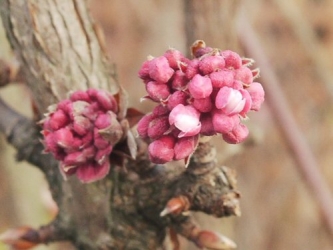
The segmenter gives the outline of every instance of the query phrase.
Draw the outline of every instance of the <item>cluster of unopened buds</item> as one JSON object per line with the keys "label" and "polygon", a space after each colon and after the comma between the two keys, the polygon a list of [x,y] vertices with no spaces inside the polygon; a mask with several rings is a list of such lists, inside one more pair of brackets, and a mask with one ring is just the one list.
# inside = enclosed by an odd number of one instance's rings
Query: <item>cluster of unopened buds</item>
{"label": "cluster of unopened buds", "polygon": [[264,91],[262,85],[253,80],[259,76],[259,69],[252,70],[248,67],[254,63],[253,59],[242,58],[235,52],[228,50],[223,51],[206,46],[204,42],[200,40],[194,43],[192,47],[193,59],[186,58],[181,52],[175,49],[169,49],[160,57],[150,57],[143,64],[139,72],[139,76],[144,82],[148,95],[144,97],[158,103],[151,113],[144,116],[138,123],[138,132],[140,136],[150,142],[148,149],[150,158],[152,162],[160,164],[175,160],[188,159],[195,149],[200,135],[209,136],[221,134],[223,139],[228,143],[234,144],[242,142],[247,138],[249,132],[247,128],[241,121],[247,117],[249,110],[258,111],[264,99]]}
{"label": "cluster of unopened buds", "polygon": [[90,89],[86,91],[77,91],[72,93],[69,98],[61,101],[56,105],[51,106],[45,119],[41,121],[43,128],[42,132],[44,139],[45,152],[49,152],[53,154],[56,159],[60,161],[60,170],[65,176],[75,174],[83,182],[87,183],[101,179],[107,175],[110,169],[110,164],[109,155],[111,154],[113,147],[122,137],[122,129],[120,124],[117,119],[118,104],[113,96],[107,92],[95,89]]}

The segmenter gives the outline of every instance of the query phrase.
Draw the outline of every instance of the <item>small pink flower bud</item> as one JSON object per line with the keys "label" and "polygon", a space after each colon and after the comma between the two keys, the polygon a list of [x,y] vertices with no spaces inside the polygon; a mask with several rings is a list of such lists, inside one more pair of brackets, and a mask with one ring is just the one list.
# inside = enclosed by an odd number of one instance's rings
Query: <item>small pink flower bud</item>
{"label": "small pink flower bud", "polygon": [[211,111],[213,107],[212,100],[211,102],[211,97],[205,97],[207,98],[198,99],[194,99],[192,103],[192,106],[202,113],[206,113]]}
{"label": "small pink flower bud", "polygon": [[[85,182],[89,182],[100,179],[106,175],[110,167],[108,155],[112,152],[112,141],[109,139],[115,139],[115,143],[119,141],[118,137],[122,135],[123,131],[118,121],[115,113],[118,109],[118,105],[114,97],[107,92],[95,89],[89,89],[86,91],[81,91],[73,92],[68,99],[62,101],[52,109],[43,121],[43,130],[45,151],[53,154],[56,159],[60,160],[60,165],[65,175],[77,174],[78,178]],[[109,133],[108,129],[115,133]],[[118,128],[121,132],[117,133]]]}
{"label": "small pink flower bud", "polygon": [[[44,141],[43,141],[45,148],[45,152],[57,152],[59,150],[58,147],[56,137],[54,133],[51,133],[44,130],[45,131],[42,131],[44,137]],[[57,157],[56,159],[58,159]]]}
{"label": "small pink flower bud", "polygon": [[74,132],[81,136],[82,136],[88,133],[91,129],[93,125],[88,118],[81,116],[75,116],[74,119],[73,124],[73,128]]}
{"label": "small pink flower bud", "polygon": [[239,90],[242,95],[243,99],[245,100],[245,104],[243,108],[239,113],[242,117],[246,117],[246,115],[250,109],[252,105],[252,100],[250,95],[249,92],[243,89],[241,89]]}
{"label": "small pink flower bud", "polygon": [[172,76],[174,72],[174,71],[169,65],[167,58],[163,57],[165,56],[161,56],[151,60],[149,64],[149,76],[157,82],[160,83],[167,83]]}
{"label": "small pink flower bud", "polygon": [[167,59],[170,66],[172,68],[175,70],[179,69],[179,63],[184,59],[184,55],[179,51],[175,49],[171,48],[164,53],[164,57]]}
{"label": "small pink flower bud", "polygon": [[80,151],[76,151],[78,152],[72,152],[74,153],[67,154],[63,161],[63,164],[67,166],[76,166],[85,163],[86,159],[85,155]]}
{"label": "small pink flower bud", "polygon": [[240,81],[244,83],[242,84],[249,85],[253,82],[253,75],[251,70],[247,67],[242,66],[242,67],[234,71],[235,75],[235,79]]}
{"label": "small pink flower bud", "polygon": [[252,101],[251,110],[258,111],[260,108],[265,98],[265,93],[263,88],[261,84],[257,82],[253,82],[246,90],[248,91],[251,97]]}
{"label": "small pink flower bud", "polygon": [[88,102],[82,101],[74,101],[76,102],[72,102],[67,105],[66,108],[65,112],[66,112],[71,116],[69,117],[73,120],[75,115],[76,116],[83,115],[84,111],[85,113],[86,108],[90,106]]}
{"label": "small pink flower bud", "polygon": [[117,103],[114,97],[110,94],[104,91],[103,91],[96,89],[88,89],[87,92],[90,97],[92,100],[96,100],[100,106],[106,110],[110,110],[114,112],[116,112],[118,108],[117,105]]}
{"label": "small pink flower bud", "polygon": [[74,137],[72,144],[68,147],[63,149],[66,154],[68,154],[79,150],[83,148],[81,138],[77,137]]}
{"label": "small pink flower bud", "polygon": [[244,86],[242,82],[238,80],[234,80],[232,87],[233,89],[237,90],[244,89]]}
{"label": "small pink flower bud", "polygon": [[155,117],[160,116],[166,115],[169,114],[170,110],[166,107],[168,106],[165,106],[161,104],[157,106],[153,109],[152,113],[153,113]]}
{"label": "small pink flower bud", "polygon": [[73,135],[71,131],[68,127],[64,127],[66,128],[62,128],[54,132],[55,138],[56,141],[58,146],[62,148],[71,148],[73,143],[74,139]]}
{"label": "small pink flower bud", "polygon": [[186,86],[188,82],[188,80],[186,76],[182,71],[178,70],[177,70],[174,75],[172,79],[171,85],[172,89],[177,90],[181,90],[185,89]]}
{"label": "small pink flower bud", "polygon": [[199,63],[199,69],[202,73],[203,75],[207,75],[213,72],[218,71],[224,68],[225,64],[224,58],[222,56],[216,55],[212,55],[214,56],[207,56],[202,59]]}
{"label": "small pink flower bud", "polygon": [[160,102],[158,101],[166,100],[169,96],[171,94],[168,85],[164,84],[159,84],[153,81],[149,82],[148,82],[146,86],[146,89],[148,93],[150,98],[155,101]]}
{"label": "small pink flower bud", "polygon": [[82,137],[80,141],[80,144],[82,144],[77,147],[80,147],[85,148],[89,145],[92,145],[93,144],[93,140],[94,136],[93,135],[93,131],[90,131]]}
{"label": "small pink flower bud", "polygon": [[103,137],[99,132],[99,129],[95,128],[94,129],[94,146],[98,149],[104,149],[110,145],[110,144],[107,140],[106,141]]}
{"label": "small pink flower bud", "polygon": [[99,114],[96,119],[94,124],[96,128],[101,129],[103,129],[109,127],[111,124],[111,117],[109,113],[101,113],[103,114]]}
{"label": "small pink flower bud", "polygon": [[212,52],[213,50],[213,48],[209,47],[203,47],[205,48],[201,48],[197,49],[194,55],[196,58],[199,58],[203,56]]}
{"label": "small pink flower bud", "polygon": [[249,133],[249,131],[247,127],[243,124],[239,123],[241,124],[239,124],[233,128],[233,130],[227,133],[222,134],[223,140],[231,144],[237,144],[243,142],[247,137]]}
{"label": "small pink flower bud", "polygon": [[107,146],[106,148],[98,150],[97,153],[96,153],[94,158],[97,163],[101,165],[102,164],[106,161],[107,161],[109,156],[112,151],[113,148],[112,145]]}
{"label": "small pink flower bud", "polygon": [[66,126],[69,122],[69,118],[63,110],[59,109],[50,115],[51,119],[49,119],[49,123],[48,126],[53,130],[57,130]]}
{"label": "small pink flower bud", "polygon": [[179,137],[191,136],[195,135],[199,133],[201,128],[201,124],[199,120],[200,116],[200,112],[198,112],[195,108],[190,105],[186,106],[179,104],[171,111],[169,117],[169,121],[170,125],[175,125],[175,127],[179,129],[181,132],[179,135]]}
{"label": "small pink flower bud", "polygon": [[109,173],[110,167],[110,161],[106,161],[101,165],[93,162],[89,162],[77,168],[76,175],[79,180],[84,183],[90,183],[99,180],[103,178]]}
{"label": "small pink flower bud", "polygon": [[176,91],[171,95],[170,96],[168,100],[167,107],[170,111],[171,110],[179,104],[187,105],[187,100],[189,96],[185,92],[181,91]]}
{"label": "small pink flower bud", "polygon": [[70,99],[72,102],[79,101],[91,102],[91,100],[87,92],[88,91],[79,90],[74,92],[70,95]]}
{"label": "small pink flower bud", "polygon": [[187,78],[188,79],[192,79],[195,75],[199,74],[199,61],[200,63],[199,59],[194,59],[192,60],[188,63],[187,68],[185,74]]}
{"label": "small pink flower bud", "polygon": [[228,68],[235,69],[239,69],[242,65],[242,60],[240,56],[237,53],[230,50],[224,50],[226,51],[222,51],[221,54],[224,57],[225,61],[225,67]]}
{"label": "small pink flower bud", "polygon": [[143,80],[147,80],[151,81],[151,79],[149,75],[150,60],[148,60],[144,62],[141,67],[138,73],[139,77]]}
{"label": "small pink flower bud", "polygon": [[219,71],[211,73],[209,77],[210,77],[212,84],[212,86],[216,88],[220,88],[224,86],[230,87],[233,85],[234,79],[234,75],[233,71],[229,70],[223,70]]}
{"label": "small pink flower bud", "polygon": [[61,101],[57,104],[57,110],[61,110],[68,114],[68,113],[72,112],[72,102],[70,100],[66,99]]}
{"label": "small pink flower bud", "polygon": [[98,114],[97,111],[99,110],[99,106],[98,103],[94,102],[92,103],[88,103],[84,101],[76,101],[67,105],[67,111],[66,111],[72,121],[73,121],[75,116],[77,116],[81,115],[87,117],[89,120],[94,121],[96,118]]}
{"label": "small pink flower bud", "polygon": [[138,122],[137,129],[139,136],[143,138],[147,138],[148,136],[148,131],[149,123],[156,117],[151,113],[149,114],[147,114],[141,118],[142,119]]}
{"label": "small pink flower bud", "polygon": [[205,77],[198,74],[193,77],[193,78],[189,83],[188,87],[189,87],[190,94],[191,94],[193,98],[199,99],[209,97],[213,90],[212,83],[209,77]]}
{"label": "small pink flower bud", "polygon": [[216,134],[216,132],[213,125],[212,121],[212,117],[210,113],[204,113],[206,114],[202,114],[200,118],[201,126],[200,134],[203,135],[207,136],[211,136]]}
{"label": "small pink flower bud", "polygon": [[86,147],[82,150],[82,154],[84,155],[87,160],[92,160],[94,157],[96,153],[96,148],[92,145],[87,147]]}
{"label": "small pink flower bud", "polygon": [[218,110],[214,110],[212,117],[212,121],[214,128],[215,131],[219,133],[227,133],[233,130],[233,129],[240,121],[240,119],[238,115],[234,115],[230,116],[226,115],[223,111]]}
{"label": "small pink flower bud", "polygon": [[154,141],[148,146],[148,150],[150,159],[153,163],[160,164],[164,164],[164,163],[172,161],[174,156],[174,151],[175,139],[174,137],[170,135],[166,135]]}
{"label": "small pink flower bud", "polygon": [[157,139],[164,135],[168,130],[169,130],[170,126],[168,119],[168,116],[165,116],[161,117],[157,117],[152,120],[149,124],[148,129],[148,137],[152,139]]}
{"label": "small pink flower bud", "polygon": [[216,108],[220,109],[221,110],[227,115],[232,115],[240,113],[243,109],[245,105],[246,101],[243,97],[242,93],[238,90],[236,90],[232,88],[226,87],[222,87],[219,91],[216,97],[215,104]]}
{"label": "small pink flower bud", "polygon": [[183,61],[179,63],[179,70],[176,71],[186,72],[187,66],[191,61],[191,60],[187,58],[183,58],[182,60]]}
{"label": "small pink flower bud", "polygon": [[191,155],[194,151],[197,145],[198,139],[198,134],[197,136],[193,136],[180,138],[176,141],[174,149],[175,154],[174,155],[174,160],[180,160],[185,158]]}

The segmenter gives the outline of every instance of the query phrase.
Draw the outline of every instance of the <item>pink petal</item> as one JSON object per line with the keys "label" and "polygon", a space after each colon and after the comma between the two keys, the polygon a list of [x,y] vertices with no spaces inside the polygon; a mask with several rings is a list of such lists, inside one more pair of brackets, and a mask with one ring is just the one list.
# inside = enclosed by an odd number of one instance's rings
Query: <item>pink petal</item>
{"label": "pink petal", "polygon": [[69,122],[69,118],[68,116],[63,110],[59,109],[58,110],[51,114],[49,120],[49,127],[53,130],[57,130],[66,126]]}
{"label": "pink petal", "polygon": [[109,146],[103,149],[98,150],[97,153],[96,153],[94,158],[96,162],[100,165],[102,164],[109,159],[109,156],[112,151],[113,148],[112,145],[109,145]]}
{"label": "pink petal", "polygon": [[77,168],[76,175],[79,180],[84,183],[89,183],[102,179],[109,173],[110,167],[110,163],[109,161],[105,161],[102,165],[100,165],[96,163],[92,163],[83,165]]}
{"label": "pink petal", "polygon": [[62,148],[71,148],[73,144],[74,138],[72,133],[70,129],[66,127],[64,128],[62,128],[54,132],[55,138],[55,140],[58,146]]}
{"label": "pink petal", "polygon": [[251,110],[258,111],[260,108],[265,98],[265,93],[263,88],[261,84],[257,82],[253,82],[246,90],[248,91],[251,97],[252,101],[252,103]]}
{"label": "pink petal", "polygon": [[151,96],[151,99],[158,102],[162,100],[166,100],[169,96],[171,94],[170,91],[169,86],[166,84],[160,84],[156,82],[152,81],[146,84],[146,89],[149,95],[150,98]]}
{"label": "pink petal", "polygon": [[99,129],[103,129],[109,127],[111,124],[111,117],[109,113],[101,113],[103,114],[99,114],[96,119],[94,125],[95,123],[95,127]]}
{"label": "pink petal", "polygon": [[213,114],[212,118],[212,122],[214,127],[214,130],[219,133],[227,133],[231,131],[240,121],[238,115],[229,116],[227,115],[222,111],[214,111]]}
{"label": "pink petal", "polygon": [[209,75],[210,78],[212,83],[212,86],[216,88],[220,88],[224,86],[232,87],[234,80],[234,75],[233,71],[229,70],[223,70],[215,72],[214,72]]}
{"label": "pink petal", "polygon": [[237,69],[241,67],[242,65],[242,60],[240,56],[235,52],[230,50],[224,50],[226,51],[222,51],[221,54],[224,57],[225,61],[225,67],[228,68]]}
{"label": "pink petal", "polygon": [[175,154],[174,155],[174,160],[178,160],[183,159],[191,155],[194,151],[197,145],[198,140],[198,136],[190,136],[192,137],[188,137],[180,138],[176,141],[174,149]]}
{"label": "pink petal", "polygon": [[172,79],[171,86],[174,90],[181,90],[185,89],[186,86],[188,82],[188,80],[186,76],[182,71],[178,70],[177,70],[174,75]]}
{"label": "pink petal", "polygon": [[235,79],[240,81],[244,83],[246,85],[250,85],[253,81],[253,76],[252,71],[247,67],[243,66],[237,70],[233,71],[235,72]]}
{"label": "pink petal", "polygon": [[66,156],[63,161],[63,164],[67,166],[76,166],[82,164],[86,162],[86,157],[83,153],[82,151],[77,151],[79,152],[74,152],[67,155]]}
{"label": "pink petal", "polygon": [[160,83],[167,83],[172,76],[174,72],[174,71],[169,65],[168,61],[164,56],[160,56],[151,60],[149,64],[149,76],[157,82]]}
{"label": "pink petal", "polygon": [[200,132],[201,124],[199,120],[200,114],[195,108],[190,105],[186,106],[179,104],[170,112],[169,117],[169,121],[170,125],[175,125],[175,127],[179,129],[181,132],[179,135],[179,137],[187,136],[191,136],[196,134]]}
{"label": "pink petal", "polygon": [[215,107],[221,110],[227,115],[232,115],[237,114],[242,111],[245,105],[246,101],[243,97],[242,93],[239,91],[232,88],[226,87],[222,87],[219,91],[217,95],[215,101]]}
{"label": "pink petal", "polygon": [[213,90],[212,83],[209,77],[204,77],[198,74],[193,77],[193,78],[189,83],[188,87],[189,87],[190,94],[191,94],[193,98],[199,99],[209,97]]}
{"label": "pink petal", "polygon": [[213,104],[211,100],[211,97],[205,97],[207,98],[198,99],[194,99],[191,105],[199,111],[204,113],[209,112],[212,110],[213,106]]}
{"label": "pink petal", "polygon": [[152,142],[148,147],[149,157],[152,162],[158,164],[164,164],[164,163],[172,161],[174,156],[174,152],[175,138],[170,135],[166,135],[168,136],[164,136],[159,139]]}
{"label": "pink petal", "polygon": [[97,101],[99,105],[107,111],[110,110],[116,112],[118,108],[117,105],[115,98],[110,94],[105,91],[101,90],[93,89],[88,89],[87,92],[89,94],[90,98]]}
{"label": "pink petal", "polygon": [[204,74],[202,75],[207,75],[213,72],[223,69],[225,65],[225,62],[223,57],[218,55],[214,56],[207,56],[202,59],[199,63],[199,70]]}
{"label": "pink petal", "polygon": [[149,124],[148,129],[148,137],[152,139],[157,139],[162,136],[169,130],[170,126],[168,119],[168,116],[164,116],[162,117],[157,117],[152,120]]}
{"label": "pink petal", "polygon": [[107,140],[103,138],[101,134],[99,133],[99,129],[95,128],[94,129],[94,145],[99,149],[104,149],[110,145],[110,144]]}
{"label": "pink petal", "polygon": [[148,136],[148,131],[149,123],[156,117],[151,113],[149,114],[147,114],[143,117],[141,119],[138,123],[137,128],[138,133],[140,137],[145,138],[149,137]]}
{"label": "pink petal", "polygon": [[86,133],[92,129],[92,124],[89,119],[83,116],[75,116],[74,119],[73,124],[73,128],[74,132],[81,136],[85,135]]}
{"label": "pink petal", "polygon": [[239,114],[244,117],[246,117],[247,112],[249,111],[252,105],[252,100],[250,95],[249,92],[243,89],[238,90],[241,92],[244,100],[245,100],[245,104],[243,109]]}
{"label": "pink petal", "polygon": [[79,90],[74,92],[70,95],[70,99],[72,102],[79,101],[91,102],[91,100],[87,92],[88,91]]}
{"label": "pink petal", "polygon": [[237,144],[243,142],[247,137],[249,133],[249,131],[247,127],[243,124],[238,124],[238,125],[234,127],[232,131],[228,132],[229,133],[222,134],[224,142],[225,141],[231,144]]}
{"label": "pink petal", "polygon": [[161,104],[157,106],[153,109],[153,111],[152,112],[155,117],[160,116],[167,115],[170,111],[167,107]]}
{"label": "pink petal", "polygon": [[179,69],[179,63],[183,60],[184,56],[180,51],[170,48],[172,49],[167,50],[164,54],[164,56],[167,60],[171,68],[173,68],[175,70]]}
{"label": "pink petal", "polygon": [[212,117],[210,113],[204,113],[206,114],[202,114],[200,118],[201,126],[200,134],[207,136],[211,136],[216,134],[216,132],[213,125],[212,121]]}
{"label": "pink petal", "polygon": [[191,60],[188,64],[185,74],[186,74],[187,79],[192,79],[195,75],[199,74],[199,59],[195,59]]}
{"label": "pink petal", "polygon": [[138,73],[139,77],[143,80],[147,80],[151,81],[149,74],[149,68],[150,60],[148,60],[144,62],[141,67]]}
{"label": "pink petal", "polygon": [[186,105],[187,101],[188,97],[189,98],[188,94],[187,94],[183,91],[175,91],[169,98],[167,103],[167,107],[170,111],[171,110],[177,106],[179,104],[181,104]]}

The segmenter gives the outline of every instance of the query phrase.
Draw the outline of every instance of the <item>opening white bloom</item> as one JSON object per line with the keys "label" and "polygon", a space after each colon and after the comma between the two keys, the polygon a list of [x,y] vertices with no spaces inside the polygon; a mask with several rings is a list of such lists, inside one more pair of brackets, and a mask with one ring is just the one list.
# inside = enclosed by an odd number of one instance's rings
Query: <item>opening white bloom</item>
{"label": "opening white bloom", "polygon": [[169,117],[169,121],[170,125],[173,125],[181,131],[181,132],[178,137],[191,136],[192,136],[199,133],[201,128],[201,124],[199,120],[200,116],[200,113],[193,107],[189,105],[187,106],[182,105],[184,104],[179,104],[171,111]]}

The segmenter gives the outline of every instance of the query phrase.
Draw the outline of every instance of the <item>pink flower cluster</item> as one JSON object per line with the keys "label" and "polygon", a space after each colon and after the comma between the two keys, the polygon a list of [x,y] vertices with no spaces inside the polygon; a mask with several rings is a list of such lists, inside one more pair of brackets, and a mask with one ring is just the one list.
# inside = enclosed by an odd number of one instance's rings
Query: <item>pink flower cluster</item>
{"label": "pink flower cluster", "polygon": [[71,94],[68,100],[66,99],[51,107],[46,117],[42,122],[44,139],[45,151],[53,154],[56,159],[60,161],[60,170],[66,175],[70,175],[74,174],[84,183],[92,182],[100,179],[104,177],[108,174],[110,167],[109,156],[117,139],[109,140],[107,136],[114,130],[122,130],[118,122],[115,114],[118,109],[118,105],[114,97],[110,94],[104,91],[94,89],[90,89],[86,91],[77,91]]}
{"label": "pink flower cluster", "polygon": [[174,160],[184,159],[192,154],[196,147],[199,135],[211,136],[219,133],[227,143],[239,143],[245,140],[249,132],[246,126],[241,123],[241,119],[245,118],[250,110],[258,111],[264,99],[264,91],[261,84],[253,81],[260,74],[258,69],[252,70],[248,67],[255,61],[248,58],[242,58],[235,52],[228,50],[223,51],[205,46],[202,40],[193,45],[192,50],[194,56],[192,60],[185,57],[180,51],[173,49],[167,50],[162,57],[150,58],[144,62],[139,72],[139,76],[144,82],[148,94],[145,98],[159,103],[150,114],[145,115],[138,124],[138,132],[141,137],[151,141],[148,149],[151,160],[155,163],[164,163]]}

